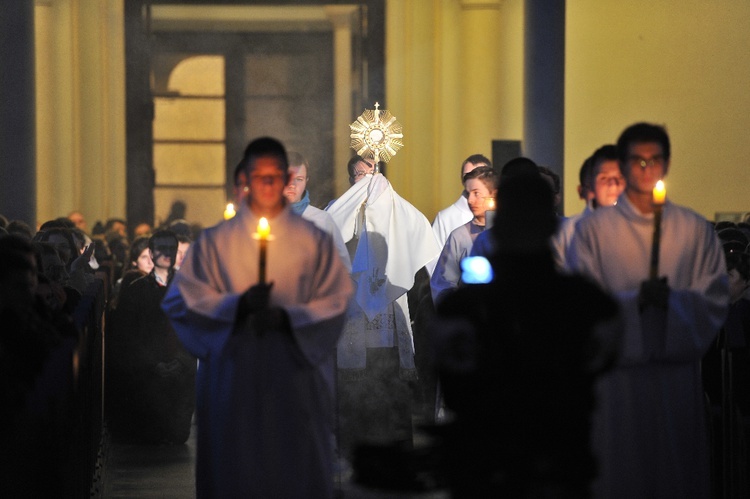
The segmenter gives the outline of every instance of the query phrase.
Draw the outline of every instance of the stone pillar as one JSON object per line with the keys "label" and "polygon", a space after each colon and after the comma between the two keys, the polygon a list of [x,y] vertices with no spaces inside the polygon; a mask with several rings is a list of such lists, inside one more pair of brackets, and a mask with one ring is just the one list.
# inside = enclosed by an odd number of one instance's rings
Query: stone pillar
{"label": "stone pillar", "polygon": [[349,188],[348,174],[346,170],[346,164],[353,153],[350,149],[350,135],[349,124],[353,121],[352,114],[352,25],[357,7],[353,5],[344,5],[340,6],[326,5],[325,10],[326,14],[333,24],[334,30],[334,129],[334,161],[333,170],[335,185],[335,197],[339,196]]}
{"label": "stone pillar", "polygon": [[34,28],[34,2],[27,0],[7,0],[0,9],[0,96],[0,180],[0,212],[10,220],[16,219],[21,220],[36,228],[35,103]]}
{"label": "stone pillar", "polygon": [[[494,131],[499,129],[500,123],[499,94],[494,90],[502,62],[498,54],[500,42],[499,32],[501,0],[461,0],[461,34],[460,45],[461,71],[460,90],[461,113],[465,116],[460,125],[462,150],[461,161],[470,154],[476,153],[491,154],[491,141],[494,135]],[[459,163],[453,167],[454,172],[449,179],[453,183],[460,165]]]}
{"label": "stone pillar", "polygon": [[524,108],[524,135],[523,148],[524,154],[539,164],[548,167],[563,178],[564,144],[565,80],[565,0],[525,0]]}

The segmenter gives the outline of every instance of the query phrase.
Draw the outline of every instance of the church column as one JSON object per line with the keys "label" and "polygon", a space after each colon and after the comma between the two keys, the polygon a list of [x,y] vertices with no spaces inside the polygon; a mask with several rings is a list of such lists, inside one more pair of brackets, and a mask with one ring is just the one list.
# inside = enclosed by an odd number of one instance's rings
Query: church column
{"label": "church column", "polygon": [[335,195],[339,196],[349,188],[348,174],[345,167],[352,153],[350,149],[349,125],[352,121],[352,24],[357,7],[353,5],[338,6],[326,5],[325,10],[334,27],[334,155],[334,162],[333,169],[335,184]]}
{"label": "church column", "polygon": [[565,73],[565,0],[525,0],[524,111],[524,154],[539,164],[548,167],[563,178],[564,146]]}
{"label": "church column", "polygon": [[11,0],[4,3],[0,11],[0,102],[0,212],[10,220],[16,219],[24,221],[36,229],[36,175],[35,152],[35,97],[34,36],[34,2],[26,0]]}
{"label": "church column", "polygon": [[[492,90],[500,70],[501,61],[497,54],[500,41],[499,33],[501,0],[461,0],[460,67],[461,74],[460,111],[464,118],[460,125],[462,150],[461,155],[463,159],[471,153],[481,153],[491,156],[491,140],[500,123],[499,94]],[[460,165],[454,165],[449,181],[454,182],[454,175]]]}

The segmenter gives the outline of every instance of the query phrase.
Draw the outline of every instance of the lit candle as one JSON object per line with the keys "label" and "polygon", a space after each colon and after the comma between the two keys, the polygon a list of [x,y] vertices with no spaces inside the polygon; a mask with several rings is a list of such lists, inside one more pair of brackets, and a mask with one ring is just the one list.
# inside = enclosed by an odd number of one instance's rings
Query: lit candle
{"label": "lit candle", "polygon": [[650,266],[649,275],[650,279],[658,279],[658,273],[660,245],[662,212],[666,196],[666,190],[663,181],[659,180],[656,184],[653,190],[654,222],[654,227],[652,245]]}
{"label": "lit candle", "polygon": [[228,220],[232,218],[236,215],[236,212],[233,203],[228,203],[224,212],[224,220]]}
{"label": "lit candle", "polygon": [[495,207],[495,201],[494,197],[488,197],[485,202],[486,206],[485,217],[485,228],[488,229],[492,227],[494,223],[494,219],[496,214]]}
{"label": "lit candle", "polygon": [[662,180],[658,180],[653,190],[653,203],[656,205],[664,205],[666,196],[666,191],[664,183]]}
{"label": "lit candle", "polygon": [[270,226],[268,221],[265,217],[261,217],[258,224],[256,235],[257,239],[259,239],[260,246],[259,267],[259,284],[265,284],[266,278],[267,243],[270,238]]}

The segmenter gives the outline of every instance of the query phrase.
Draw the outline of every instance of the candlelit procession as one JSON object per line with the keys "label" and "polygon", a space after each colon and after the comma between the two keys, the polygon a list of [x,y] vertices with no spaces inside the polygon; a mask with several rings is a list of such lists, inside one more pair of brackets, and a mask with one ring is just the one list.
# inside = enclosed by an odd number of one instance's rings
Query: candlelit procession
{"label": "candlelit procession", "polygon": [[750,2],[731,0],[656,2],[648,0],[282,0],[3,0],[0,17],[0,496],[9,498],[134,499],[735,499],[750,498],[750,144],[744,136],[750,127]]}

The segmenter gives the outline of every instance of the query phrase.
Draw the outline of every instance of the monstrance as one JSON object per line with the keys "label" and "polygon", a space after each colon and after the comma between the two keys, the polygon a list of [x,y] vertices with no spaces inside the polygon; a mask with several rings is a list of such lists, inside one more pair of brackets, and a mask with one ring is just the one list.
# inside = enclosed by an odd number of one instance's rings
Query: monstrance
{"label": "monstrance", "polygon": [[366,109],[350,126],[351,147],[362,157],[372,157],[376,163],[383,161],[387,163],[403,145],[402,125],[396,121],[396,117],[387,110],[379,110],[379,103],[375,102],[375,110]]}

